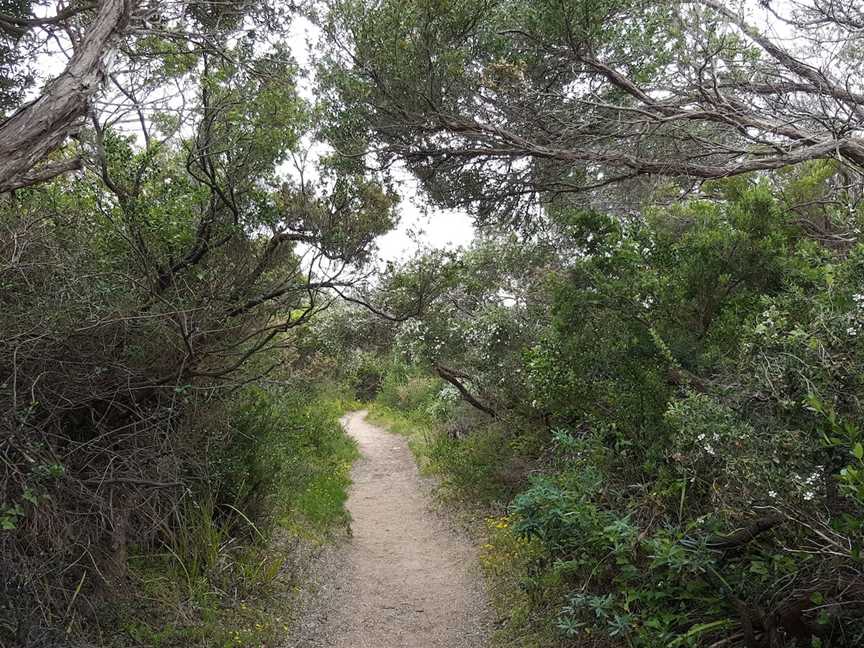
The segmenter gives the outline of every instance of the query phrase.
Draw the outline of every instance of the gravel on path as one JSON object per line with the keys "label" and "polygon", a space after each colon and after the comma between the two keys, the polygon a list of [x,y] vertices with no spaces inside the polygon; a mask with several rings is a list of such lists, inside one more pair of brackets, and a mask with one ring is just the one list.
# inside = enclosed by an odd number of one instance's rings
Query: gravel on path
{"label": "gravel on path", "polygon": [[436,510],[404,438],[387,432],[365,421],[365,410],[348,414],[341,420],[348,433],[357,440],[362,457],[353,466],[348,505],[352,518],[352,536],[341,543],[323,550],[310,566],[311,590],[286,648],[482,648],[490,631],[492,617],[477,564],[477,550],[467,535],[456,530],[440,512]]}

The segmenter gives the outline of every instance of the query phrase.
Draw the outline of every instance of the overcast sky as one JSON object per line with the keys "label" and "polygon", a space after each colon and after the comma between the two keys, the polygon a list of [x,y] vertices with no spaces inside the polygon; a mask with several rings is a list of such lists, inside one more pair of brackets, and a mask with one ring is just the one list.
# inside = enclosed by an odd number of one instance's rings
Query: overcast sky
{"label": "overcast sky", "polygon": [[433,210],[425,207],[416,189],[416,182],[412,177],[399,188],[402,199],[400,206],[401,221],[396,229],[378,239],[380,255],[383,259],[396,261],[411,257],[419,247],[450,248],[467,245],[475,235],[472,220],[466,213],[453,210]]}

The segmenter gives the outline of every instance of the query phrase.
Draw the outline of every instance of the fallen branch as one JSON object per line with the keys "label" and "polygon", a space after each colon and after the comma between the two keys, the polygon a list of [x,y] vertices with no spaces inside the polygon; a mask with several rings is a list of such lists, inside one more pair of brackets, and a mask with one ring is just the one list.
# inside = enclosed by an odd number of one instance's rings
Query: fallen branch
{"label": "fallen branch", "polygon": [[759,519],[750,525],[746,527],[739,529],[728,535],[717,535],[709,537],[706,543],[707,547],[714,549],[728,549],[740,546],[751,541],[760,535],[768,531],[786,520],[785,516],[778,514],[774,514]]}

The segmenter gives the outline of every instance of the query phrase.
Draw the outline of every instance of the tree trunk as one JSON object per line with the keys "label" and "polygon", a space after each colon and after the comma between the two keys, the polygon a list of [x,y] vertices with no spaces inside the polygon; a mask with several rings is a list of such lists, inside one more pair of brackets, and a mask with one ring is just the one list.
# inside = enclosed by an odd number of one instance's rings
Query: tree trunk
{"label": "tree trunk", "polygon": [[96,16],[63,73],[48,83],[43,94],[34,101],[20,108],[0,125],[0,194],[33,184],[68,170],[70,165],[54,165],[39,172],[30,173],[34,166],[61,144],[88,110],[92,98],[104,78],[102,62],[113,38],[125,27],[139,0],[102,0]]}

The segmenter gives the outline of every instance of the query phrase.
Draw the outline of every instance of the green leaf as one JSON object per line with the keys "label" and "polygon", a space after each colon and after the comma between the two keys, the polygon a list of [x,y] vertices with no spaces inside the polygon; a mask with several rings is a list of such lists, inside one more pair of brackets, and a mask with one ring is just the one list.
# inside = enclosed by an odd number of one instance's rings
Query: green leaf
{"label": "green leaf", "polygon": [[761,561],[752,561],[749,568],[750,572],[761,575],[768,575],[768,569],[765,563]]}
{"label": "green leaf", "polygon": [[852,453],[857,459],[861,460],[864,456],[864,446],[860,442],[855,444],[853,448]]}

